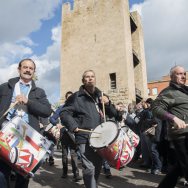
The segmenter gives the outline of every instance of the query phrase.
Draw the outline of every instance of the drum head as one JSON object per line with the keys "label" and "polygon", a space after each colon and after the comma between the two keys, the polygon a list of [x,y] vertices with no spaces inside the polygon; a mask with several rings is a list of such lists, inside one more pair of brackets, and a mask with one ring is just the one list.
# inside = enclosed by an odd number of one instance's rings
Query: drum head
{"label": "drum head", "polygon": [[101,148],[105,147],[109,145],[115,140],[117,136],[119,131],[118,126],[115,122],[111,121],[107,121],[99,125],[95,128],[93,133],[91,133],[90,138],[90,145],[95,148]]}

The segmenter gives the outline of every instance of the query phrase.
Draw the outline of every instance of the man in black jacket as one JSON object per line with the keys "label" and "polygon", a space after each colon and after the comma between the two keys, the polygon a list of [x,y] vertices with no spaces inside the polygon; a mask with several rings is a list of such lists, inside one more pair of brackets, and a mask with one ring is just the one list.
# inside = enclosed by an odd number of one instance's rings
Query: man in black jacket
{"label": "man in black jacket", "polygon": [[184,68],[180,66],[176,66],[171,69],[170,74],[171,80],[169,86],[162,91],[153,103],[152,108],[153,114],[159,118],[168,122],[168,135],[170,140],[174,146],[177,158],[177,163],[172,170],[168,172],[168,173],[161,183],[160,182],[159,188],[164,188],[166,187],[171,188],[175,187],[179,176],[183,175],[186,180],[184,185],[188,186],[188,86],[186,86],[186,72]]}
{"label": "man in black jacket", "polygon": [[[32,78],[33,78],[35,72],[36,66],[33,60],[29,59],[23,59],[18,66],[19,77],[14,78],[10,79],[7,83],[0,85],[0,104],[1,108],[0,115],[1,119],[0,120],[0,130],[3,125],[3,123],[7,122],[15,116],[19,115],[27,123],[37,131],[40,131],[39,121],[39,117],[46,117],[50,116],[51,112],[52,112],[50,104],[43,89],[36,86]],[[29,179],[25,178],[18,174],[17,177],[15,187],[18,188],[28,188]],[[11,169],[4,161],[0,160],[0,170],[5,176],[7,180],[7,184],[9,185],[9,178]],[[8,110],[11,105],[12,104],[17,104],[12,109]],[[9,111],[6,113],[7,110]]]}
{"label": "man in black jacket", "polygon": [[83,84],[80,88],[79,91],[70,96],[66,102],[61,115],[62,124],[66,126],[69,130],[75,133],[75,138],[81,158],[83,169],[83,177],[86,188],[97,188],[97,182],[100,172],[102,164],[102,158],[90,147],[89,142],[89,133],[85,132],[79,131],[79,128],[90,130],[94,129],[104,121],[104,115],[102,111],[102,103],[104,104],[106,113],[109,117],[117,116],[117,112],[114,106],[112,105],[107,96],[101,95],[101,91],[95,87],[96,81],[95,74],[93,70],[88,70],[83,73],[82,80]]}

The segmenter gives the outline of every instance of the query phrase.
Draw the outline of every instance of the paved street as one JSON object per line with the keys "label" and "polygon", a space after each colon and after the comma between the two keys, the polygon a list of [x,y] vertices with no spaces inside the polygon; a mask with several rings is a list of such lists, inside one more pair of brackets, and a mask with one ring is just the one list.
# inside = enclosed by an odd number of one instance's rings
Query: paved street
{"label": "paved street", "polygon": [[[99,180],[99,184],[98,188],[148,188],[157,187],[157,186],[161,179],[164,175],[153,175],[149,173],[145,172],[145,170],[141,169],[138,168],[138,164],[136,165],[131,165],[131,167],[126,167],[122,170],[120,171],[114,170],[116,169],[111,169],[113,177],[111,179],[107,179],[104,175],[102,172]],[[73,176],[71,172],[71,165],[69,165],[69,175],[67,179],[62,179],[61,176],[62,172],[61,157],[61,152],[62,151],[58,150],[55,153],[55,165],[50,167],[48,163],[43,164],[40,168],[36,173],[34,178],[30,180],[29,188],[38,188],[42,187],[49,188],[84,188],[83,180],[77,183],[73,181]],[[178,185],[177,188],[181,188],[183,186]],[[80,168],[80,173],[81,171],[81,164],[79,164]]]}

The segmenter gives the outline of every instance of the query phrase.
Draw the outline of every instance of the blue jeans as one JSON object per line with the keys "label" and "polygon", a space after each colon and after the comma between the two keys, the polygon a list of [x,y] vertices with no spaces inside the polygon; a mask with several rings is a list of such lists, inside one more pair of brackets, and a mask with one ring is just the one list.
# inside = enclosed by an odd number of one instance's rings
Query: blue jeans
{"label": "blue jeans", "polygon": [[98,154],[98,153],[93,150],[89,145],[88,143],[86,144],[79,144],[78,147],[78,152],[80,153],[82,164],[82,168],[84,184],[86,188],[97,188],[97,181],[99,177],[101,168],[102,166],[102,159]]}
{"label": "blue jeans", "polygon": [[107,161],[103,159],[103,164],[102,162],[103,169],[105,174],[110,172],[110,167]]}
{"label": "blue jeans", "polygon": [[158,148],[158,143],[156,142],[151,142],[151,146],[149,147],[151,147],[151,151],[152,165],[151,170],[156,170],[156,169],[161,171],[162,165],[162,163],[160,159]]}

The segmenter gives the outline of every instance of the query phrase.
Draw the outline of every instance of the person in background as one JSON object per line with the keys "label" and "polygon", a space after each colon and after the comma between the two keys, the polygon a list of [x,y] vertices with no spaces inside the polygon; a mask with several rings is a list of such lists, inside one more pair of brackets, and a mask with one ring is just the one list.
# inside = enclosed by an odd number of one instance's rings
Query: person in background
{"label": "person in background", "polygon": [[[67,178],[68,170],[68,155],[70,150],[71,162],[72,168],[72,172],[74,176],[74,180],[77,181],[81,180],[82,178],[79,174],[78,161],[78,157],[76,152],[77,148],[75,146],[74,135],[69,132],[64,126],[60,131],[60,138],[62,149],[62,162],[63,168],[62,170],[63,172],[61,177],[63,178]],[[61,105],[54,113],[50,118],[50,122],[54,125],[60,126],[61,127],[59,120],[59,118],[60,114],[64,107],[64,105]],[[65,95],[65,99],[67,100],[73,93],[70,91],[68,91]]]}
{"label": "person in background", "polygon": [[141,103],[142,105],[142,109],[144,109],[139,112],[137,116],[139,119],[138,128],[139,126],[140,136],[141,152],[143,163],[139,166],[146,169],[150,169],[151,167],[152,162],[151,157],[151,151],[150,151],[148,146],[149,146],[150,141],[149,137],[145,134],[145,131],[149,128],[151,124],[150,123],[152,120],[152,114],[150,108],[150,104],[144,100],[143,99]]}
{"label": "person in background", "polygon": [[[145,121],[144,121],[147,126],[147,130],[144,131],[145,136],[147,140],[147,145],[148,149],[151,159],[151,167],[148,171],[155,175],[161,174],[162,164],[159,153],[159,145],[161,136],[162,122],[158,118],[154,117],[152,111],[151,112],[151,107],[153,100],[154,99],[149,98],[144,102],[147,104],[147,108],[146,113],[148,113],[149,114],[144,117],[146,117]],[[147,133],[148,128],[149,129],[152,130],[153,128],[153,133],[151,134]]]}

